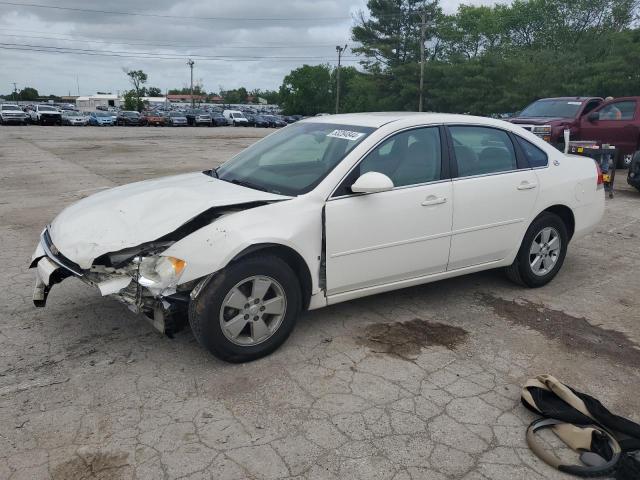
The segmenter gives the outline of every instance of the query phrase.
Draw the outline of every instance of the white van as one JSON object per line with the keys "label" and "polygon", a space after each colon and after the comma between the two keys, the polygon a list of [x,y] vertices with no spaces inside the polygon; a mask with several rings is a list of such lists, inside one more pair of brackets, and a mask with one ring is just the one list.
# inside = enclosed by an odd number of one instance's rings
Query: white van
{"label": "white van", "polygon": [[248,126],[248,120],[241,111],[234,110],[224,110],[223,115],[227,121],[227,125],[240,126]]}

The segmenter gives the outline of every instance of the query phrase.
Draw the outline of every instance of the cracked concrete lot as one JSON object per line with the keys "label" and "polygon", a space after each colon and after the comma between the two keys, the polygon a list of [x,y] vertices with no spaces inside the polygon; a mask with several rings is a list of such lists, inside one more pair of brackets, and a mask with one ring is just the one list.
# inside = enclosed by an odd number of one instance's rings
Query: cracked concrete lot
{"label": "cracked concrete lot", "polygon": [[593,234],[572,243],[563,269],[550,286],[529,291],[510,284],[500,272],[488,272],[357,300],[305,314],[287,343],[270,357],[245,365],[224,364],[203,351],[187,328],[172,340],[159,335],[141,318],[73,278],[53,288],[46,309],[35,309],[31,302],[33,274],[27,267],[41,230],[64,206],[101,189],[152,177],[204,169],[217,164],[270,131],[245,128],[91,128],[31,127],[0,127],[0,475],[0,479],[336,479],[456,479],[479,480],[566,478],[538,461],[525,446],[525,428],[533,418],[519,403],[520,385],[534,374],[549,373],[604,402],[612,411],[640,422],[640,322],[640,193],[627,187],[620,171],[617,197],[607,201],[607,216]]}

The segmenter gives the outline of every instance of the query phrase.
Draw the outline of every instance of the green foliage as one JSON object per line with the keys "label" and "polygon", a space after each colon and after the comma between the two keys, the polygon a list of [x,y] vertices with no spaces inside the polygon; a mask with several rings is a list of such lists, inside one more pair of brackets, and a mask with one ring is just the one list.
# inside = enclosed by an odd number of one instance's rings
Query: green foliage
{"label": "green foliage", "polygon": [[331,67],[327,65],[318,65],[314,66],[305,65],[293,70],[285,77],[279,93],[281,106],[286,114],[314,115],[318,113],[328,113],[334,110],[331,79]]}
{"label": "green foliage", "polygon": [[18,92],[18,98],[19,100],[28,101],[34,101],[38,99],[39,95],[38,91],[34,88],[30,87],[25,87]]}
{"label": "green foliage", "polygon": [[[421,16],[426,19],[426,54],[424,92],[426,110],[477,114],[485,114],[518,111],[536,98],[570,95],[620,96],[640,94],[640,32],[633,22],[638,16],[638,0],[515,0],[510,4],[499,4],[492,7],[461,5],[454,14],[444,14],[436,1],[422,0],[368,0],[368,14],[361,13],[352,31],[353,38],[359,45],[352,50],[361,56],[361,72],[351,67],[343,68],[341,75],[341,111],[417,110],[418,102]],[[315,67],[305,66],[293,71],[286,77],[280,90],[281,102],[287,113],[315,114],[322,111],[333,112],[335,73],[328,65]]]}
{"label": "green foliage", "polygon": [[[142,111],[144,105],[140,98],[146,94],[146,89],[143,85],[146,83],[148,78],[146,73],[141,70],[126,70],[125,72],[129,78],[129,80],[134,89],[126,93],[131,94],[132,91],[135,96],[135,100],[134,104],[137,108],[131,108],[130,110]],[[125,94],[125,106],[126,104],[126,98],[127,94]]]}
{"label": "green foliage", "polygon": [[144,103],[138,94],[133,88],[124,93],[123,97],[124,99],[124,109],[131,111],[142,111],[144,108]]}
{"label": "green foliage", "polygon": [[143,96],[155,97],[159,97],[162,96],[162,92],[160,88],[156,87],[148,87],[146,90],[146,95]]}
{"label": "green foliage", "polygon": [[220,95],[223,99],[223,103],[234,104],[239,104],[246,103],[248,95],[246,88],[240,87],[241,88],[230,90],[221,90]]}

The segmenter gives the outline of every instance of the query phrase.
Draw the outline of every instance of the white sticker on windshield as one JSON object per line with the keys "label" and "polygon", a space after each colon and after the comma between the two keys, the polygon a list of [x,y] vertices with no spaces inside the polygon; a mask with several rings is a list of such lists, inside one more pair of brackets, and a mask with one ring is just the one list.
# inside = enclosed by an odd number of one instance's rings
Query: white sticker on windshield
{"label": "white sticker on windshield", "polygon": [[326,135],[328,137],[339,138],[348,140],[353,141],[357,140],[363,136],[364,136],[364,133],[346,130],[337,129]]}
{"label": "white sticker on windshield", "polygon": [[581,102],[580,102],[571,101],[567,102],[567,104],[572,105],[578,105],[578,106],[582,104]]}

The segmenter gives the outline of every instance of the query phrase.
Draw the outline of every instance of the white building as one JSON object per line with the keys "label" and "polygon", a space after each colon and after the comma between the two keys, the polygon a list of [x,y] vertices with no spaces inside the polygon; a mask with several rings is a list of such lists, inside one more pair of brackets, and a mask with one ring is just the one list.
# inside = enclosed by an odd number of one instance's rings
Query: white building
{"label": "white building", "polygon": [[95,111],[99,107],[104,108],[113,107],[118,108],[122,103],[122,99],[118,95],[108,94],[95,94],[97,95],[81,96],[76,99],[76,108],[81,111]]}

